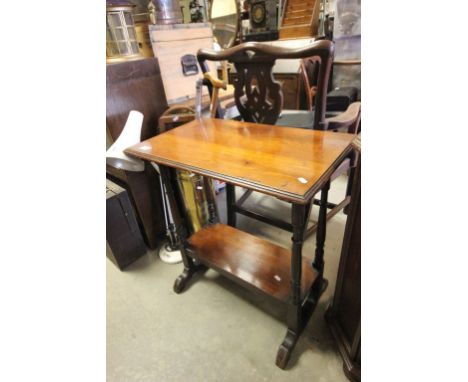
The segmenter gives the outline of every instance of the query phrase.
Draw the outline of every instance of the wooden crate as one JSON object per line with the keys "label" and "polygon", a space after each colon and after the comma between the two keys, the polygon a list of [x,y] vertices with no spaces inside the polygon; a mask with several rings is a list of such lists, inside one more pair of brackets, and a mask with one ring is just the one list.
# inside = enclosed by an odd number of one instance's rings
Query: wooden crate
{"label": "wooden crate", "polygon": [[[201,48],[213,49],[213,36],[211,23],[196,23],[192,24],[154,25],[149,25],[150,37],[154,54],[158,59],[161,70],[162,78],[168,104],[173,104],[183,102],[195,97],[196,89],[196,80],[202,77],[201,68],[198,74],[187,76],[182,73],[181,57],[187,54],[192,54],[196,55],[197,51]],[[216,74],[216,67],[214,63],[209,63],[210,71]],[[204,90],[207,94],[206,87]]]}

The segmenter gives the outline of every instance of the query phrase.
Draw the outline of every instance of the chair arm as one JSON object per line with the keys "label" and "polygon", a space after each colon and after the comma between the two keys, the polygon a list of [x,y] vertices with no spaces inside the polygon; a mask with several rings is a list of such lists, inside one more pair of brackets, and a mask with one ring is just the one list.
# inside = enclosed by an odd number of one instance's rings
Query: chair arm
{"label": "chair arm", "polygon": [[195,118],[195,110],[188,106],[177,105],[173,105],[166,110],[160,117],[158,121],[158,133],[166,132],[167,128],[167,125],[176,123],[180,123],[180,124],[188,122]]}
{"label": "chair arm", "polygon": [[204,74],[204,79],[210,82],[213,87],[218,89],[221,88],[225,90],[227,89],[227,84],[216,77],[212,75],[208,72],[207,72],[205,73]]}
{"label": "chair arm", "polygon": [[347,110],[337,116],[325,119],[328,125],[328,130],[336,130],[340,129],[342,130],[346,128],[348,133],[356,134],[359,124],[360,120],[361,104],[360,102],[354,102],[348,106]]}

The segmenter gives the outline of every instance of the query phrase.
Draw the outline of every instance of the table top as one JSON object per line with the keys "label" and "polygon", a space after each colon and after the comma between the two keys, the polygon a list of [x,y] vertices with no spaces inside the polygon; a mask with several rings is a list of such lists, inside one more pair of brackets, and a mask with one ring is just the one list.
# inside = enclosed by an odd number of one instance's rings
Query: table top
{"label": "table top", "polygon": [[142,142],[125,150],[127,154],[175,168],[186,170],[267,194],[295,203],[307,203],[329,178],[333,172],[352,149],[353,135],[349,134],[319,131],[244,122],[240,121],[215,119],[210,118],[195,120]]}

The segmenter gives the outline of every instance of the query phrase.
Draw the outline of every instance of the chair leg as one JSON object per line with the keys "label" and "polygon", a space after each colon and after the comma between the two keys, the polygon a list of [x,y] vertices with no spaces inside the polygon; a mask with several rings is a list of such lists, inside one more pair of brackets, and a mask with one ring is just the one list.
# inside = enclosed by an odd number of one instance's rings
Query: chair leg
{"label": "chair leg", "polygon": [[[346,198],[350,198],[351,196],[352,188],[355,172],[355,167],[351,167],[348,177],[347,187],[346,192]],[[343,212],[347,215],[349,210],[349,202],[348,205],[344,208]]]}
{"label": "chair leg", "polygon": [[285,337],[277,352],[276,365],[282,369],[286,368],[287,364],[289,360],[298,338],[303,328],[302,314],[301,291],[302,263],[302,255],[304,232],[307,220],[309,206],[293,204],[291,210],[293,230],[292,243],[291,270],[290,293],[290,298],[288,302],[287,323],[288,329]]}
{"label": "chair leg", "polygon": [[318,223],[316,241],[316,245],[315,256],[313,264],[314,268],[323,276],[324,264],[324,248],[326,236],[327,215],[326,202],[327,204],[328,193],[330,186],[330,181],[328,181],[321,191],[321,206],[320,206]]}
{"label": "chair leg", "polygon": [[227,213],[227,222],[229,226],[235,227],[236,225],[236,211],[235,209],[236,205],[235,186],[231,184],[227,183],[226,184],[226,191]]}
{"label": "chair leg", "polygon": [[250,190],[246,190],[242,196],[241,196],[237,202],[237,206],[240,207],[241,207],[246,200],[252,193],[253,191],[249,189]]}
{"label": "chair leg", "polygon": [[[261,215],[248,209],[242,208],[242,205],[248,198],[252,194],[252,190],[247,190],[236,202],[235,190],[235,186],[230,184],[226,184],[226,196],[228,220],[227,224],[235,228],[236,222],[236,214],[240,213],[251,218],[277,227],[288,231],[292,231],[292,227],[290,223],[284,222]],[[346,213],[350,202],[350,196],[352,189],[352,181],[354,177],[354,168],[351,168],[346,191],[346,197],[338,205],[327,201],[325,206],[330,210],[327,214],[326,219],[327,221],[334,217],[340,210],[344,209],[344,213]],[[312,226],[305,231],[304,241],[306,239],[316,232],[318,225],[316,221]],[[309,217],[313,204],[320,206],[322,201],[314,199],[306,213]]]}
{"label": "chair leg", "polygon": [[[346,198],[327,213],[326,218],[327,221],[334,217],[341,209],[345,208],[349,205],[350,201],[350,197],[347,196]],[[313,234],[314,234],[318,227],[318,222],[315,222],[311,227],[307,229],[305,236],[305,240],[309,237]]]}

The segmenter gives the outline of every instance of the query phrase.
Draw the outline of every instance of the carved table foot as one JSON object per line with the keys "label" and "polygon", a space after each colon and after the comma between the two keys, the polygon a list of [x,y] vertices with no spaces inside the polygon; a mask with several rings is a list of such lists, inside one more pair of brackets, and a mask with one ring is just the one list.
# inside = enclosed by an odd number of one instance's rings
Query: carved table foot
{"label": "carved table foot", "polygon": [[292,331],[288,330],[284,340],[283,341],[278,350],[276,360],[276,364],[280,369],[285,369],[290,358],[292,351],[293,350],[298,338],[298,335]]}
{"label": "carved table foot", "polygon": [[173,289],[175,293],[179,294],[180,293],[184,290],[188,283],[194,275],[196,273],[199,271],[206,270],[206,266],[199,264],[200,265],[195,265],[191,268],[184,268],[184,271],[180,274],[176,280],[175,280]]}

